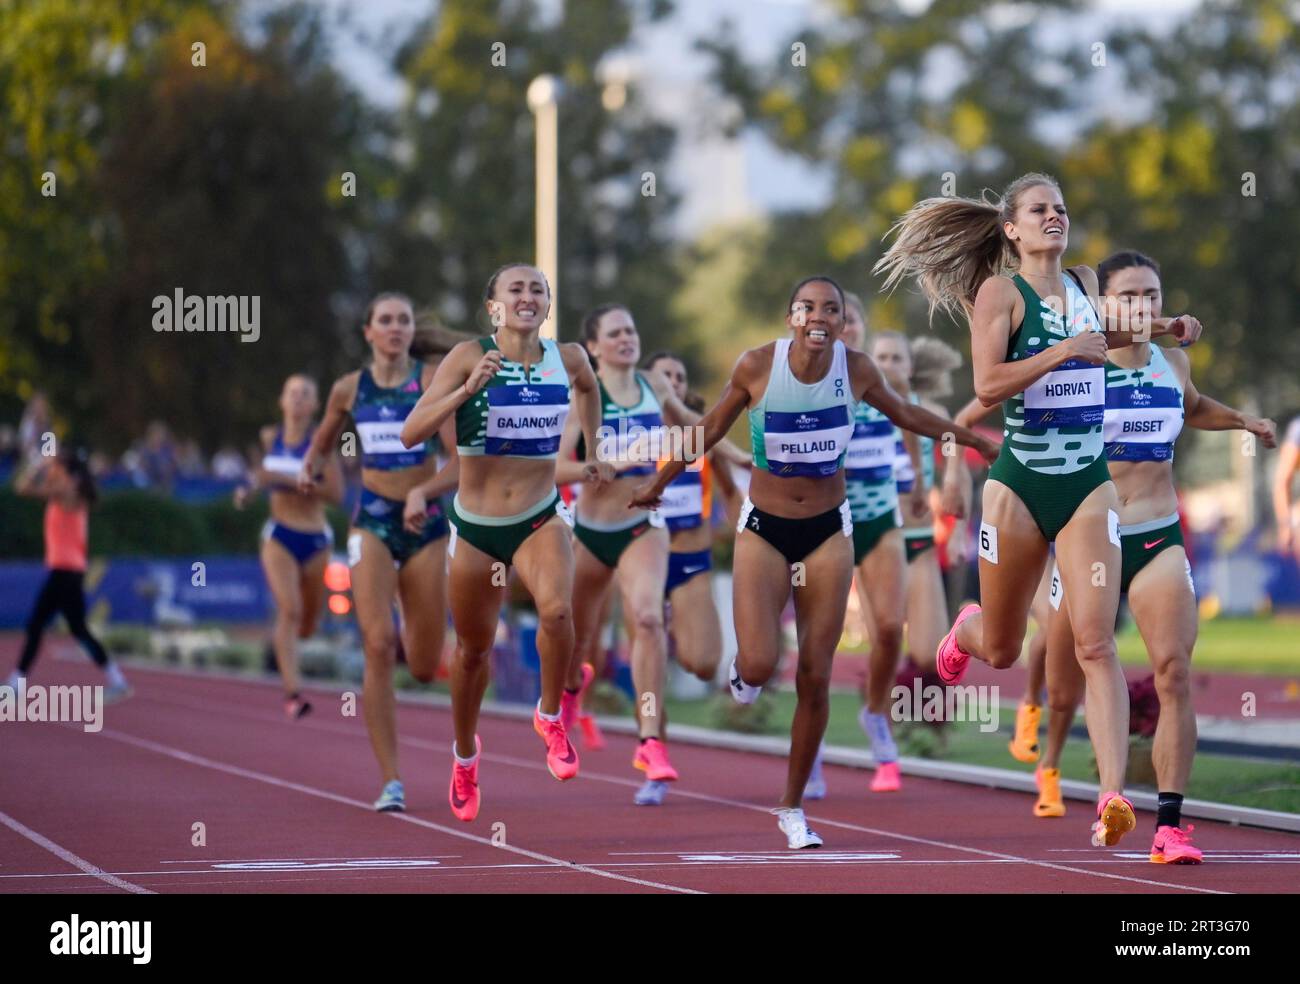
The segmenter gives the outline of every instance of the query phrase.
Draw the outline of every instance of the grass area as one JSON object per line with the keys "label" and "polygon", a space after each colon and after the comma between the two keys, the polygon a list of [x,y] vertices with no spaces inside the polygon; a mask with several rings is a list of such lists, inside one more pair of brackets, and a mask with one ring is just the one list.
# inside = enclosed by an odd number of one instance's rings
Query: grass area
{"label": "grass area", "polygon": [[[1196,757],[1187,797],[1300,814],[1300,764],[1268,763],[1226,756],[1202,754]],[[977,722],[955,723],[944,729],[942,740],[929,725],[902,725],[895,731],[902,754],[977,765],[1016,769],[1032,773],[1033,767],[1013,760],[1007,750],[1009,732],[982,733]],[[727,696],[690,701],[667,700],[668,720],[675,723],[717,728],[726,724],[755,733],[787,736],[796,701],[791,691],[766,691],[756,712],[742,713]],[[830,718],[826,735],[827,743],[866,749],[866,740],[856,720],[861,705],[856,693],[832,693]],[[1071,739],[1062,755],[1062,776],[1067,779],[1095,782],[1091,749],[1087,741]],[[999,724],[1009,729],[1015,717],[1013,708],[1003,708]]]}
{"label": "grass area", "polygon": [[[1270,617],[1219,618],[1200,621],[1198,641],[1193,657],[1194,669],[1300,676],[1300,619],[1292,616],[1274,616]],[[1148,665],[1149,661],[1144,643],[1134,623],[1130,618],[1116,638],[1121,659],[1125,663]]]}

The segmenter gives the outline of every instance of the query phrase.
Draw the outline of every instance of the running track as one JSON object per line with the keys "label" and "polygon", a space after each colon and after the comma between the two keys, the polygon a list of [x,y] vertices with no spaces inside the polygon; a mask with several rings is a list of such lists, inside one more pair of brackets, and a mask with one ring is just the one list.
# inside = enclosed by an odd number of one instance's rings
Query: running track
{"label": "running track", "polygon": [[[78,724],[0,723],[0,893],[230,892],[912,892],[1121,893],[1294,892],[1300,889],[1300,836],[1197,822],[1197,841],[1209,854],[1203,867],[1161,867],[1145,862],[1153,818],[1140,813],[1138,830],[1113,851],[1089,848],[1086,816],[1076,803],[1061,821],[1035,820],[1022,794],[906,777],[901,795],[870,795],[860,770],[828,766],[829,800],[807,806],[813,825],[827,841],[820,851],[788,852],[768,810],[783,785],[785,762],[777,757],[678,744],[673,757],[683,777],[662,808],[638,808],[630,802],[641,776],[631,768],[632,738],[611,734],[606,751],[583,754],[581,777],[562,786],[546,772],[540,741],[525,721],[484,717],[483,810],[472,825],[457,822],[446,805],[450,714],[425,703],[399,706],[400,749],[410,813],[378,816],[369,809],[380,784],[360,717],[342,717],[338,695],[316,693],[314,714],[297,724],[283,719],[274,684],[135,669],[131,673],[136,696],[105,711],[104,731],[87,735]],[[82,662],[45,659],[34,683],[99,684],[98,673]],[[206,847],[190,845],[194,823],[205,825]]]}

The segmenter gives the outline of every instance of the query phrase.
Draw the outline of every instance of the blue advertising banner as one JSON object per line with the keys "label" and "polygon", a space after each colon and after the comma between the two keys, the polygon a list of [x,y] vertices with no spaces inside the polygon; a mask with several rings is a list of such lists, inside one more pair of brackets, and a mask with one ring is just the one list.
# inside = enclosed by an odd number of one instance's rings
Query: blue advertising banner
{"label": "blue advertising banner", "polygon": [[[262,622],[271,616],[272,600],[257,557],[207,557],[193,560],[131,558],[115,560],[93,559],[86,575],[87,608],[92,615],[114,623],[183,624],[206,622]],[[39,560],[0,563],[0,627],[11,628],[24,626],[47,572]]]}

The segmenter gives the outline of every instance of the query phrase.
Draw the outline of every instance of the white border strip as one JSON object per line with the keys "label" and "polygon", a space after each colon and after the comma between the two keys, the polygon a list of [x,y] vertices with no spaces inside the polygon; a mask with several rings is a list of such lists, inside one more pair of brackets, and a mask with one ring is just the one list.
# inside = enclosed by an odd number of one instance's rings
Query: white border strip
{"label": "white border strip", "polygon": [[150,890],[123,880],[103,870],[24,825],[0,810],[0,822],[84,873],[122,890],[136,894],[157,894]]}

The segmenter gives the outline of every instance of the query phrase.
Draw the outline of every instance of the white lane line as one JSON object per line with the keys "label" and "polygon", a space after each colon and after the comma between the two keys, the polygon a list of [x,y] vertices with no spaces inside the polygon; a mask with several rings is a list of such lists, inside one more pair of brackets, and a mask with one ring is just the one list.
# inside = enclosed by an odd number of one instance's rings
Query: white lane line
{"label": "white lane line", "polygon": [[0,822],[89,876],[125,891],[137,894],[156,894],[149,890],[121,879],[103,870],[31,829],[0,810]]}
{"label": "white lane line", "polygon": [[[371,804],[327,791],[199,756],[170,746],[144,739],[113,729],[103,729],[98,735],[187,763],[326,800],[362,809],[369,813],[374,812]],[[455,837],[588,874],[650,888],[685,894],[706,894],[696,890],[632,877],[602,870],[505,843],[494,844],[492,840],[404,813],[388,814],[394,819],[430,829]]]}
{"label": "white lane line", "polygon": [[[1228,895],[1232,892],[1113,873],[1087,870],[1083,868],[903,834],[823,817],[808,816],[809,822],[948,850],[1093,877],[1147,885],[1169,890],[1205,894]],[[154,698],[152,700],[253,719],[266,722],[279,721],[279,717],[234,709],[214,702]],[[769,807],[691,791],[677,786],[672,791],[673,798],[687,798],[702,802],[735,807],[754,812],[769,813]],[[641,787],[642,781],[595,772],[584,767],[577,778],[604,782],[634,788]],[[483,751],[481,759],[536,771],[546,767],[537,762]],[[360,735],[359,730],[310,718],[296,723],[298,727],[351,735]],[[422,750],[445,753],[445,745],[399,735],[400,742]]]}

